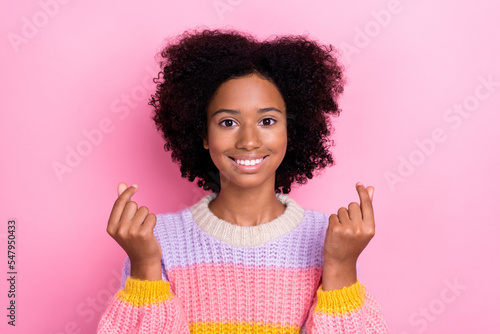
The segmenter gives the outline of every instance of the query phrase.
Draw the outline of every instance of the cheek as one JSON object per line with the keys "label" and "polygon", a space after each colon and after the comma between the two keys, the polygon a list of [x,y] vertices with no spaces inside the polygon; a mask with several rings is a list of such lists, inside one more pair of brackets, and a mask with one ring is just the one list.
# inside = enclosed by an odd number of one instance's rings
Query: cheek
{"label": "cheek", "polygon": [[276,155],[276,157],[282,160],[286,154],[288,140],[286,132],[286,129],[284,130],[273,132],[270,136],[265,139],[264,145]]}
{"label": "cheek", "polygon": [[275,144],[276,142],[277,147],[279,147],[282,149],[286,150],[287,145],[288,141],[287,133],[286,129],[287,128],[283,129],[278,133],[277,132],[276,137],[274,140]]}
{"label": "cheek", "polygon": [[211,132],[208,136],[208,141],[209,153],[212,160],[215,165],[220,169],[220,161],[223,160],[222,154],[224,155],[228,147],[228,143],[230,142],[226,136],[220,136],[215,132]]}
{"label": "cheek", "polygon": [[212,162],[219,171],[223,168],[223,164],[221,161],[222,159],[218,151],[214,151],[211,145],[210,150],[210,155]]}

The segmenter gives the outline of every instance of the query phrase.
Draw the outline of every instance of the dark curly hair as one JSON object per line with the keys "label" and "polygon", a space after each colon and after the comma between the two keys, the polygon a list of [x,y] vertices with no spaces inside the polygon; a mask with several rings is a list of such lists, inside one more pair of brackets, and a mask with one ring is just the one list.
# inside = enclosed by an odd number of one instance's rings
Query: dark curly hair
{"label": "dark curly hair", "polygon": [[162,69],[155,80],[157,90],[148,103],[154,107],[153,118],[157,128],[166,142],[164,149],[171,152],[172,160],[180,165],[181,175],[191,182],[198,178],[197,186],[220,193],[220,175],[207,150],[203,146],[203,140],[207,135],[207,119],[206,112],[209,101],[221,84],[228,80],[256,72],[274,84],[280,92],[286,104],[288,144],[284,159],[276,171],[275,192],[287,194],[293,182],[304,184],[313,177],[313,171],[322,169],[335,163],[329,151],[330,139],[330,121],[327,114],[338,116],[340,112],[338,100],[345,83],[343,68],[335,56],[337,52],[332,46],[321,45],[303,36],[278,36],[271,40],[257,41],[254,37],[240,31],[219,29],[213,30],[205,29],[201,31],[186,31],[171,41],[161,50],[159,63]]}

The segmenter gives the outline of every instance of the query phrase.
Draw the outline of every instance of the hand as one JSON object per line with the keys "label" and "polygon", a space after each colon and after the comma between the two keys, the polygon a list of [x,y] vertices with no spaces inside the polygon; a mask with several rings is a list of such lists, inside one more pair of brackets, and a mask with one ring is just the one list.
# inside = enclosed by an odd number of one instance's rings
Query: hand
{"label": "hand", "polygon": [[353,202],[349,204],[348,209],[341,207],[336,214],[329,215],[329,226],[326,232],[325,242],[323,252],[324,261],[323,276],[323,290],[333,290],[356,283],[356,264],[358,257],[373,237],[375,233],[375,224],[372,204],[374,188],[370,187],[365,188],[362,184],[358,183],[356,187],[360,200],[360,204]]}
{"label": "hand", "polygon": [[107,233],[126,251],[131,263],[131,277],[140,279],[157,280],[161,279],[161,248],[156,238],[153,233],[153,229],[156,224],[156,216],[149,212],[148,208],[143,206],[138,209],[136,203],[130,200],[137,190],[137,186],[127,187],[126,183],[119,183],[118,188],[118,197],[111,212],[107,227]]}

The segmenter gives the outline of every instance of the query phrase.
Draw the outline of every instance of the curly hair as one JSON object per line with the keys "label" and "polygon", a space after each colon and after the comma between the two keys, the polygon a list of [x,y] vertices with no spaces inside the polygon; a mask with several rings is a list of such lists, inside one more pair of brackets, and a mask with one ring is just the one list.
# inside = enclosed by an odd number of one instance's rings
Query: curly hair
{"label": "curly hair", "polygon": [[342,94],[345,81],[343,69],[336,56],[337,50],[332,46],[320,45],[304,36],[278,36],[271,40],[258,41],[251,35],[233,30],[200,30],[186,31],[161,49],[159,63],[162,70],[154,80],[157,89],[148,102],[154,109],[152,118],[165,141],[164,149],[171,152],[172,161],[180,165],[181,175],[191,182],[198,178],[197,186],[220,193],[220,175],[207,150],[203,146],[203,140],[207,135],[207,117],[206,112],[209,101],[221,84],[230,79],[241,77],[256,72],[274,84],[280,92],[286,104],[288,142],[285,157],[276,172],[275,192],[289,194],[292,183],[304,184],[313,177],[313,171],[335,164],[328,147],[335,144],[330,138],[330,121],[327,114],[338,116],[341,110],[338,105],[338,98]]}

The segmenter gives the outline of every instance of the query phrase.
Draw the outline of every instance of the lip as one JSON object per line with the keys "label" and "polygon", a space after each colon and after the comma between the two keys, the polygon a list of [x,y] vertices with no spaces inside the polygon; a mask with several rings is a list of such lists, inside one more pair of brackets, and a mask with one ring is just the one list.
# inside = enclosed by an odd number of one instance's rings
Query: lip
{"label": "lip", "polygon": [[[268,156],[262,156],[258,157],[254,156],[255,157],[245,156],[240,156],[236,158],[234,157],[230,157],[230,158],[232,162],[240,171],[245,172],[254,172],[259,170],[265,162]],[[263,159],[259,164],[251,166],[247,166],[241,165],[236,162],[236,160],[256,160],[261,158],[263,158]]]}
{"label": "lip", "polygon": [[253,155],[241,155],[237,156],[231,156],[230,158],[234,159],[235,160],[255,160],[260,159],[266,157],[266,155],[259,155],[261,156]]}

